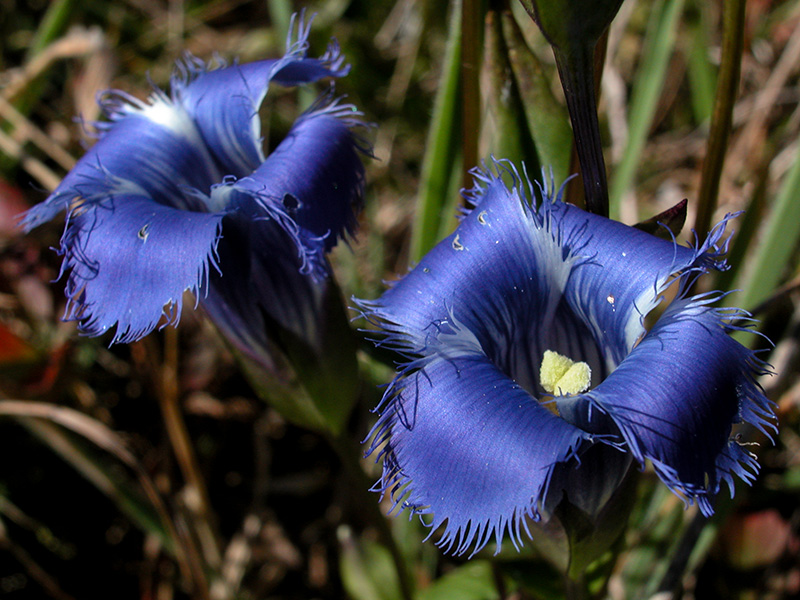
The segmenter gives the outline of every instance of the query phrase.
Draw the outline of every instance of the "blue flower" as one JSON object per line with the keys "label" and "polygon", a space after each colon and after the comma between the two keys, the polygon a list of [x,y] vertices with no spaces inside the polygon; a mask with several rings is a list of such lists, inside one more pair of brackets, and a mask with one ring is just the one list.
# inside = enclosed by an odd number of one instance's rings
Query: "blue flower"
{"label": "blue flower", "polygon": [[296,120],[287,136],[267,157],[263,152],[258,110],[271,83],[293,86],[347,74],[349,68],[334,41],[320,59],[307,57],[309,25],[300,18],[294,42],[291,32],[283,58],[214,68],[190,56],[179,62],[171,79],[171,94],[155,89],[146,102],[117,91],[107,91],[98,99],[107,121],[96,123],[99,138],[47,199],[25,215],[24,226],[29,230],[67,210],[67,219],[60,250],[68,300],[65,319],[79,320],[82,331],[97,336],[116,326],[112,342],[128,342],[144,336],[159,325],[178,324],[184,291],[191,290],[222,329],[240,346],[264,362],[265,333],[275,322],[304,338],[313,334],[315,308],[324,300],[328,270],[325,253],[356,227],[356,215],[362,206],[363,168],[359,154],[364,148],[351,129],[360,124],[356,109],[327,94]]}
{"label": "blue flower", "polygon": [[[712,499],[724,481],[733,493],[734,478],[751,481],[759,469],[756,460],[732,435],[732,425],[747,421],[763,431],[774,429],[773,407],[755,380],[768,367],[728,334],[747,320],[744,311],[711,307],[721,293],[686,296],[687,285],[706,270],[724,268],[724,228],[729,216],[698,247],[684,247],[562,202],[560,193],[544,190],[537,205],[532,185],[509,166],[499,165],[495,171],[475,171],[476,187],[465,195],[473,206],[455,231],[377,301],[358,301],[364,317],[384,330],[379,344],[395,349],[407,359],[381,401],[369,451],[383,459],[383,474],[376,488],[392,496],[395,507],[430,516],[431,533],[443,526],[440,545],[457,553],[480,549],[493,538],[499,548],[506,533],[517,547],[523,532],[530,536],[527,520],[547,519],[564,496],[590,514],[601,508],[634,460],[643,466],[647,460],[670,489],[709,515]],[[643,324],[670,284],[681,291],[648,332]],[[510,188],[502,178],[516,180]]]}

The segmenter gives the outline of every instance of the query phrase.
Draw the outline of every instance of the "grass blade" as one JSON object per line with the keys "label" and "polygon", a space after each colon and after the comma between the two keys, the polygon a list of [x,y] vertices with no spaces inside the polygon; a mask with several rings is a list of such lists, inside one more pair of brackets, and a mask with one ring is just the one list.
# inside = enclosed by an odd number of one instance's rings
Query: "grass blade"
{"label": "grass blade", "polygon": [[435,245],[442,220],[450,215],[443,215],[451,185],[452,166],[458,161],[460,137],[458,125],[461,117],[459,87],[461,60],[461,2],[453,2],[449,21],[450,25],[443,69],[429,130],[423,162],[418,201],[412,231],[410,258],[411,263],[418,262],[423,255]]}
{"label": "grass blade", "polygon": [[620,219],[620,206],[624,195],[632,186],[636,170],[639,164],[659,100],[659,94],[663,86],[669,60],[675,45],[676,29],[683,5],[683,0],[662,0],[654,3],[646,36],[647,44],[644,50],[632,96],[629,115],[629,133],[625,151],[613,175],[610,188],[610,205],[611,218]]}

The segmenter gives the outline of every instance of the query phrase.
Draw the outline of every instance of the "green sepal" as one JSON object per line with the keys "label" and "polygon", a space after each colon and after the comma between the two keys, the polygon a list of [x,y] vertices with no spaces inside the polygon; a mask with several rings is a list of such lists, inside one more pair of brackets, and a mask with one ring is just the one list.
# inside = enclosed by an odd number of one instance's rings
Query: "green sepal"
{"label": "green sepal", "polygon": [[609,216],[608,187],[596,108],[595,73],[595,48],[619,9],[621,0],[520,0],[525,9],[537,23],[552,47],[565,96],[575,138],[575,147],[580,161],[587,211],[604,216]]}
{"label": "green sepal", "polygon": [[269,320],[267,324],[270,347],[266,349],[274,364],[267,368],[251,357],[234,348],[232,350],[255,392],[290,422],[318,432],[338,435],[342,430],[358,397],[360,387],[356,355],[357,339],[350,327],[339,288],[333,279],[328,278],[317,318],[317,338],[312,342],[304,339],[274,320]]}
{"label": "green sepal", "polygon": [[[584,581],[590,586],[593,579],[592,575],[612,567],[614,553],[609,553],[624,531],[636,499],[636,486],[638,482],[638,470],[632,465],[620,484],[602,508],[594,515],[589,515],[580,508],[574,505],[565,497],[556,508],[555,514],[566,532],[569,549],[569,561],[566,574],[572,581]],[[599,577],[604,582],[608,577]]]}

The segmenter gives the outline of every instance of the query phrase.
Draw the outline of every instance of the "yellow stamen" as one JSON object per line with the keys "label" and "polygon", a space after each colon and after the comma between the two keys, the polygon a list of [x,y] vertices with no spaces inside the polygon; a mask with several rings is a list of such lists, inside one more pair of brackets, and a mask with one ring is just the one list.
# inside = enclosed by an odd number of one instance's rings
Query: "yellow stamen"
{"label": "yellow stamen", "polygon": [[581,393],[589,389],[591,378],[591,370],[587,363],[574,361],[567,357],[547,349],[544,354],[540,369],[540,383],[546,392],[556,395],[568,395]]}

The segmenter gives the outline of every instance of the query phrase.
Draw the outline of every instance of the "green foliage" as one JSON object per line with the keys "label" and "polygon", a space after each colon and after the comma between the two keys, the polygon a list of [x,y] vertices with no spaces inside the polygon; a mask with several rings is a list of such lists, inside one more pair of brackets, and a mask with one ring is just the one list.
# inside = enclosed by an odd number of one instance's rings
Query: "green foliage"
{"label": "green foliage", "polygon": [[652,124],[667,73],[667,68],[676,38],[676,28],[680,18],[683,0],[656,0],[652,5],[640,64],[632,94],[628,120],[628,136],[624,151],[611,179],[610,192],[611,217],[616,219],[620,219],[620,207],[624,194],[629,191],[633,183]]}
{"label": "green foliage", "polygon": [[456,598],[467,600],[496,600],[500,598],[496,585],[492,564],[488,561],[475,560],[470,563],[457,568],[441,577],[429,587],[418,594],[415,600],[445,600]]}
{"label": "green foliage", "polygon": [[431,119],[421,173],[421,178],[412,233],[410,259],[415,263],[440,239],[439,235],[445,223],[451,223],[450,215],[454,212],[452,188],[459,183],[462,170],[460,146],[460,99],[459,93],[461,53],[460,2],[454,2],[449,20],[449,26],[441,77]]}

